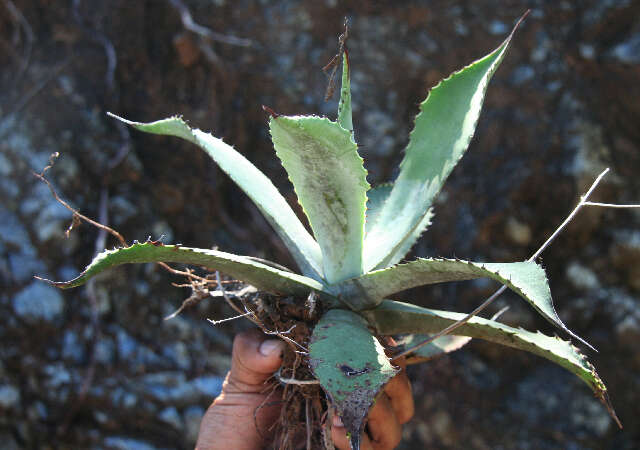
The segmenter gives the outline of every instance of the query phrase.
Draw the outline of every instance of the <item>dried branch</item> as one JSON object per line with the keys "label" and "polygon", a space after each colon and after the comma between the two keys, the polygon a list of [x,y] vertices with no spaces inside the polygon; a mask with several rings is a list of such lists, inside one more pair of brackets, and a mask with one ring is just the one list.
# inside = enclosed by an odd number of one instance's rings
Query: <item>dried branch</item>
{"label": "dried branch", "polygon": [[249,39],[224,34],[216,32],[207,27],[197,24],[193,19],[193,17],[187,6],[180,0],[169,0],[170,4],[179,12],[183,26],[188,30],[205,39],[211,41],[217,41],[225,44],[244,47],[249,47],[253,45],[253,41]]}
{"label": "dried branch", "polygon": [[54,152],[50,158],[49,165],[45,167],[41,173],[32,172],[34,176],[35,176],[46,184],[54,197],[57,201],[70,211],[73,213],[74,221],[66,232],[67,238],[70,232],[73,228],[73,225],[79,218],[94,226],[109,233],[117,239],[123,247],[127,246],[126,241],[120,233],[109,227],[93,220],[82,214],[77,210],[72,207],[66,202],[59,197],[52,185],[45,177],[45,172],[52,167],[57,157],[59,157],[59,152]]}

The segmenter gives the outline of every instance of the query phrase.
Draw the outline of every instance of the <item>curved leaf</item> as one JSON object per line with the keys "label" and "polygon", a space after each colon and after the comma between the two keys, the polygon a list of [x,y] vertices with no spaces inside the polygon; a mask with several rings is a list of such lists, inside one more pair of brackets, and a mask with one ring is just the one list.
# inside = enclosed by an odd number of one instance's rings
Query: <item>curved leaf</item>
{"label": "curved leaf", "polygon": [[366,195],[369,185],[366,180],[366,172],[351,133],[338,124],[327,119],[314,116],[271,116],[270,128],[275,150],[288,174],[322,251],[325,278],[330,284],[362,274],[362,251]]}
{"label": "curved leaf", "polygon": [[331,309],[323,316],[314,329],[309,348],[309,358],[311,369],[334,405],[352,439],[352,448],[359,448],[358,441],[364,426],[364,419],[378,392],[397,372],[385,354],[383,347],[368,329],[366,321],[358,315],[347,310]]}
{"label": "curved leaf", "polygon": [[219,166],[252,200],[281,238],[291,253],[303,274],[318,280],[322,280],[322,256],[318,245],[299,220],[289,205],[269,179],[265,175],[243,156],[229,145],[207,133],[197,129],[191,129],[180,117],[174,117],[150,123],[142,123],[129,121],[113,114],[107,113],[111,116],[144,132],[155,134],[175,136],[189,141],[201,147]]}
{"label": "curved leaf", "polygon": [[[614,419],[618,421],[609,400],[606,387],[592,365],[580,351],[569,342],[556,337],[547,336],[539,332],[534,333],[520,328],[516,329],[495,321],[475,316],[456,330],[456,334],[490,341],[530,352],[543,357],[563,367],[576,375],[586,383],[604,404]],[[380,334],[423,333],[437,333],[453,323],[464,318],[465,314],[428,309],[405,303],[386,300],[375,309],[360,312]]]}
{"label": "curved leaf", "polygon": [[89,266],[77,277],[69,281],[63,282],[53,282],[45,280],[58,287],[65,289],[82,285],[91,278],[107,269],[118,265],[132,263],[165,262],[176,262],[203,266],[220,271],[248,283],[261,290],[276,294],[307,296],[311,291],[315,291],[325,298],[331,297],[325,290],[324,286],[316,280],[286,271],[264,264],[243,256],[212,250],[182,247],[177,245],[167,245],[161,244],[155,242],[135,243],[128,247],[105,251],[96,256]]}
{"label": "curved leaf", "polygon": [[355,298],[359,306],[372,308],[377,305],[387,296],[414,287],[445,282],[469,280],[486,277],[491,278],[507,286],[525,300],[545,318],[571,335],[577,337],[566,327],[557,314],[553,305],[549,286],[544,270],[534,262],[494,263],[481,263],[447,259],[426,259],[420,258],[411,262],[380,270],[370,272],[360,277],[346,281],[332,289],[340,294],[344,302],[349,304]]}
{"label": "curved leaf", "polygon": [[444,80],[431,90],[426,100],[422,103],[396,180],[392,191],[381,212],[380,217],[366,238],[364,250],[365,272],[377,267],[391,254],[396,252],[405,240],[410,239],[450,173],[465,152],[473,136],[489,81],[501,62],[514,32],[494,51]]}
{"label": "curved leaf", "polygon": [[[447,334],[440,337],[420,347],[413,352],[406,356],[406,360],[407,364],[414,364],[428,361],[444,354],[459,350],[471,341],[471,337]],[[421,334],[410,334],[395,339],[400,349],[408,349],[425,341],[431,337],[429,335]],[[492,316],[490,320],[494,321],[508,308],[504,308]]]}

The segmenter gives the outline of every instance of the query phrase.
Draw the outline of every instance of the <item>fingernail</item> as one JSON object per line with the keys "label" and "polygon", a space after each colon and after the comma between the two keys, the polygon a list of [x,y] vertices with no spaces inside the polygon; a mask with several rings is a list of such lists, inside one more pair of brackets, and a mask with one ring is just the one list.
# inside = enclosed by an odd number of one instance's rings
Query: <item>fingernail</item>
{"label": "fingernail", "polygon": [[270,339],[263,341],[259,348],[259,352],[265,357],[269,356],[273,356],[276,352],[278,353],[282,353],[284,343],[278,339]]}
{"label": "fingernail", "polygon": [[333,416],[333,426],[338,427],[344,427],[341,417],[336,414],[336,415]]}

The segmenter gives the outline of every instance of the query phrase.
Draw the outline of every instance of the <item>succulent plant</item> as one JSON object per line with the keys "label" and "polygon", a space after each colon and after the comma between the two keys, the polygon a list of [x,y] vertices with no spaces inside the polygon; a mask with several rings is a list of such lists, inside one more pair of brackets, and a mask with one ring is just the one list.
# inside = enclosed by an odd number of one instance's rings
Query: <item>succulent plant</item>
{"label": "succulent plant", "polygon": [[[383,385],[397,373],[378,336],[402,334],[405,347],[465,317],[462,313],[429,309],[388,299],[394,294],[416,286],[486,277],[509,287],[547,320],[575,338],[555,312],[544,269],[534,261],[498,263],[464,261],[457,259],[423,258],[401,262],[416,241],[431,223],[433,200],[472,139],[490,79],[502,61],[513,36],[513,32],[495,50],[441,81],[422,102],[395,182],[371,188],[355,141],[352,122],[349,57],[346,48],[338,55],[342,60],[342,82],[337,120],[315,116],[284,116],[269,110],[269,126],[276,154],[285,168],[312,230],[310,234],[269,178],[231,146],[208,133],[190,127],[178,116],[150,123],[133,122],[113,116],[146,133],[177,136],[201,147],[254,202],[290,251],[299,268],[300,275],[274,263],[215,250],[192,248],[149,241],[106,251],[97,256],[80,276],[70,281],[53,283],[62,288],[78,286],[110,267],[127,263],[166,262],[188,263],[218,270],[272,295],[272,302],[285,296],[303,307],[311,294],[321,314],[306,343],[307,363],[349,432],[353,448],[358,448],[367,412]],[[435,353],[455,350],[473,337],[535,353],[563,367],[581,378],[601,401],[608,405],[607,389],[586,357],[567,340],[505,325],[493,319],[475,317],[456,330],[456,336],[445,336],[411,354],[412,361],[426,360]]]}

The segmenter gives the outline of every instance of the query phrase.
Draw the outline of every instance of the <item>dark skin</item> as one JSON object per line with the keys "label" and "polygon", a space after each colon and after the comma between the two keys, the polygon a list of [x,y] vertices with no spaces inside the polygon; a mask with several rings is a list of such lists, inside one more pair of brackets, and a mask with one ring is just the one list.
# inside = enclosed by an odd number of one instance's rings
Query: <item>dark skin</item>
{"label": "dark skin", "polygon": [[[259,430],[267,430],[278,419],[280,412],[280,405],[263,405],[268,394],[263,392],[266,382],[281,365],[285,344],[282,340],[270,338],[255,328],[237,335],[234,340],[231,369],[225,379],[221,393],[213,402],[202,419],[196,450],[236,449],[241,450],[257,450],[265,448],[263,434],[259,433],[254,422],[254,411]],[[414,413],[414,406],[410,383],[406,374],[404,359],[394,362],[403,369],[388,383],[369,412],[367,426],[361,442],[361,450],[387,450],[395,448],[400,442],[402,435],[402,425],[410,420]],[[332,428],[332,438],[337,449],[346,450],[350,448],[345,428],[336,414]]]}

